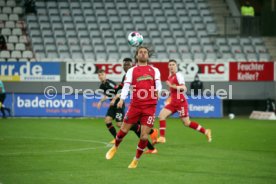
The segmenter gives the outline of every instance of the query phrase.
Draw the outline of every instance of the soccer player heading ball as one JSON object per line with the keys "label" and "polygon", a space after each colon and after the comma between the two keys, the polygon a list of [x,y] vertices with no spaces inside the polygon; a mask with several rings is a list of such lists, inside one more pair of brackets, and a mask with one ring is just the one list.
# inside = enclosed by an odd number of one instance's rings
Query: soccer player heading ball
{"label": "soccer player heading ball", "polygon": [[148,139],[148,135],[153,125],[155,117],[156,106],[158,98],[158,92],[160,92],[162,88],[160,77],[160,73],[158,69],[148,65],[148,60],[150,56],[150,52],[148,48],[142,46],[137,48],[135,55],[135,60],[137,65],[128,70],[125,79],[123,89],[122,89],[120,101],[119,101],[117,106],[120,107],[122,106],[129,92],[130,87],[131,85],[133,89],[133,93],[130,105],[120,130],[117,134],[115,144],[106,154],[106,159],[111,160],[117,151],[120,144],[125,136],[126,136],[132,125],[137,123],[140,118],[141,126],[141,133],[140,140],[137,147],[136,154],[133,160],[128,167],[131,168],[137,168],[138,161],[147,145]]}

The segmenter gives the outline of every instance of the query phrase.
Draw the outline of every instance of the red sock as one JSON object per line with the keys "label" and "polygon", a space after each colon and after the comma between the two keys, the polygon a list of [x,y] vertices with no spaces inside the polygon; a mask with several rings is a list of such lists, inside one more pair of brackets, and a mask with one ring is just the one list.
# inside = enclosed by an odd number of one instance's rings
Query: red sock
{"label": "red sock", "polygon": [[160,129],[160,136],[165,137],[166,125],[166,120],[160,120],[159,122],[160,126],[159,131]]}
{"label": "red sock", "polygon": [[144,150],[147,145],[148,141],[149,140],[141,140],[140,138],[140,140],[137,147],[136,155],[136,159],[139,159],[143,153]]}
{"label": "red sock", "polygon": [[205,134],[205,130],[206,132],[205,128],[200,125],[196,122],[194,122],[192,121],[189,126],[189,127],[198,131],[204,134]]}
{"label": "red sock", "polygon": [[125,136],[127,133],[126,133],[121,130],[120,129],[116,136],[115,146],[118,147],[122,140]]}

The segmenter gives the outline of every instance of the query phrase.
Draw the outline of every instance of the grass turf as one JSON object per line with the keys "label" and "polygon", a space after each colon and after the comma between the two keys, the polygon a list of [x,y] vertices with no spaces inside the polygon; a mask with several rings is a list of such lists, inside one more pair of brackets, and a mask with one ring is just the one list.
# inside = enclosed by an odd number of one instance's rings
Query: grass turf
{"label": "grass turf", "polygon": [[138,140],[131,131],[122,143],[114,159],[109,161],[105,160],[105,154],[109,148],[107,144],[112,138],[105,126],[102,119],[14,119],[0,120],[0,184],[62,184],[79,183],[84,184],[88,183],[97,184],[115,183],[126,184],[154,183],[158,184],[179,183],[206,183],[211,184],[236,183],[276,183],[276,121],[265,121],[249,120],[244,118],[232,120],[224,119],[193,119],[199,122],[205,127],[211,128],[213,133],[213,142],[209,144],[203,135],[191,129],[184,127],[178,119],[168,119],[167,124],[167,143],[155,145],[159,152],[155,155],[143,155],[136,170],[126,168],[134,157]]}

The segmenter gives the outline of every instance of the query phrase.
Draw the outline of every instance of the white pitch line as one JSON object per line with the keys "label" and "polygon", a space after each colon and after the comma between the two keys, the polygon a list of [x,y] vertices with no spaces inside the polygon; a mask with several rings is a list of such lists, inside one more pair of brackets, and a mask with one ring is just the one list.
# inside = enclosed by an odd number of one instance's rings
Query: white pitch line
{"label": "white pitch line", "polygon": [[73,152],[84,151],[96,149],[105,148],[110,146],[110,144],[105,142],[92,140],[77,139],[57,138],[38,137],[2,137],[2,138],[22,139],[34,139],[49,140],[53,140],[70,141],[83,142],[96,143],[103,144],[106,146],[94,147],[90,147],[74,149],[62,150],[53,151],[35,152],[24,152],[6,153],[0,153],[0,156],[13,156],[27,154],[45,154],[60,153]]}

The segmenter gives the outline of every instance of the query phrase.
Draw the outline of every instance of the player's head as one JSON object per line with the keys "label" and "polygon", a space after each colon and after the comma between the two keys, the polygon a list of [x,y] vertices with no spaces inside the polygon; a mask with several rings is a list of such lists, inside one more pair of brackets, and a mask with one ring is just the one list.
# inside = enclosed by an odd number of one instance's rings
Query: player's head
{"label": "player's head", "polygon": [[98,77],[101,82],[104,82],[106,79],[106,74],[104,70],[103,69],[99,69],[101,70],[98,70]]}
{"label": "player's head", "polygon": [[132,59],[130,58],[124,58],[123,61],[123,68],[126,73],[128,70],[129,69],[132,67]]}
{"label": "player's head", "polygon": [[250,6],[250,1],[245,1],[245,5],[248,6]]}
{"label": "player's head", "polygon": [[141,46],[137,48],[135,55],[135,60],[136,64],[138,62],[143,63],[147,63],[149,59],[152,54],[153,50],[152,52],[148,47],[144,46]]}
{"label": "player's head", "polygon": [[170,73],[176,73],[177,71],[177,64],[176,60],[172,59],[170,59],[168,63],[168,66]]}
{"label": "player's head", "polygon": [[199,81],[199,77],[198,74],[196,74],[194,80],[195,81]]}

